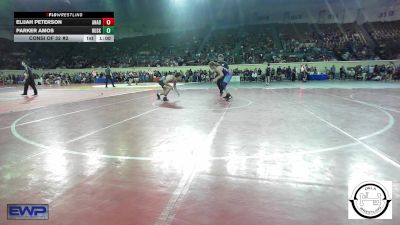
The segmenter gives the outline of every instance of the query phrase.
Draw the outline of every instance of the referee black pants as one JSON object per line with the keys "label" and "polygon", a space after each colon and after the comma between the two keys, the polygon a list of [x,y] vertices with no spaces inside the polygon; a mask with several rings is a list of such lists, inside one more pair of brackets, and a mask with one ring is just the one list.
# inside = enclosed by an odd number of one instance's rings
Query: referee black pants
{"label": "referee black pants", "polygon": [[37,95],[38,93],[36,88],[35,83],[33,79],[26,79],[24,85],[24,90],[23,95],[27,95],[28,87],[31,86],[34,91],[34,94]]}

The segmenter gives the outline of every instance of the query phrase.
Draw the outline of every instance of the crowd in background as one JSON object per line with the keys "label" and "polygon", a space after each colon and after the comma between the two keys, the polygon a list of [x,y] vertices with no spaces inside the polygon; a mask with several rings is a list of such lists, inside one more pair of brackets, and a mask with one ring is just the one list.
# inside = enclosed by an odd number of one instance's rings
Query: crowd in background
{"label": "crowd in background", "polygon": [[204,29],[129,38],[117,40],[113,43],[14,43],[9,40],[1,39],[0,44],[0,51],[2,55],[0,59],[0,69],[20,69],[20,60],[27,60],[33,68],[39,69],[64,68],[74,69],[96,67],[104,67],[108,64],[115,68],[142,66],[178,66],[205,65],[222,53],[229,64],[248,64],[290,62],[311,62],[315,61],[393,59],[400,58],[400,21],[393,22],[377,22],[360,25],[355,23],[345,24],[278,24],[254,25],[224,29]]}
{"label": "crowd in background", "polygon": [[[400,66],[392,63],[385,65],[377,65],[346,67],[342,66],[338,68],[334,65],[327,67],[320,71],[315,67],[302,64],[299,68],[287,66],[270,67],[269,63],[266,69],[257,68],[255,69],[233,69],[232,71],[234,76],[239,76],[241,82],[265,82],[268,75],[271,81],[281,81],[285,80],[294,81],[308,81],[310,75],[326,75],[331,80],[343,80],[386,81],[400,81]],[[116,69],[111,73],[115,82],[131,84],[132,80],[136,77],[138,82],[142,83],[149,82],[156,82],[162,76],[179,72],[183,75],[183,82],[210,82],[215,78],[215,74],[209,70],[194,70],[190,69],[186,71],[176,71],[178,70],[164,72],[154,71],[119,71]],[[40,80],[40,84],[49,85],[61,85],[95,83],[97,79],[105,79],[105,72],[96,72],[95,70],[91,72],[80,72],[72,73],[52,72],[54,73],[46,72],[38,75],[34,70],[34,78]],[[23,74],[14,74],[4,75],[0,74],[0,82],[8,84],[21,84],[24,80]]]}

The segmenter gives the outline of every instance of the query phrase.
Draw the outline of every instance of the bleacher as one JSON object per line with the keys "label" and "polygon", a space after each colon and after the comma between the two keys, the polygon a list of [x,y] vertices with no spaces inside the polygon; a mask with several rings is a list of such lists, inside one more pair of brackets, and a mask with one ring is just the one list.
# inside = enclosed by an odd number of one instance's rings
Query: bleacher
{"label": "bleacher", "polygon": [[[343,24],[271,24],[251,25],[218,29],[203,29],[120,39],[113,43],[104,43],[100,44],[92,43],[14,43],[10,40],[2,39],[0,43],[0,50],[3,55],[0,61],[0,69],[15,69],[20,68],[20,60],[27,60],[35,68],[78,68],[103,67],[108,64],[114,67],[149,66],[166,66],[205,65],[208,61],[216,59],[218,54],[224,54],[226,61],[231,64],[252,64],[268,62],[289,62],[343,60],[343,61],[354,60],[391,59],[399,58],[400,21],[394,22],[365,23],[362,27],[355,23]],[[367,39],[372,40],[376,43],[377,48],[368,43]],[[363,27],[367,32],[360,32]],[[372,37],[363,36],[368,35]]]}
{"label": "bleacher", "polygon": [[363,25],[367,30],[373,39],[376,43],[377,47],[376,51],[381,55],[383,59],[389,59],[396,58],[400,57],[400,45],[399,41],[400,35],[400,21],[393,22],[377,22],[367,23]]}

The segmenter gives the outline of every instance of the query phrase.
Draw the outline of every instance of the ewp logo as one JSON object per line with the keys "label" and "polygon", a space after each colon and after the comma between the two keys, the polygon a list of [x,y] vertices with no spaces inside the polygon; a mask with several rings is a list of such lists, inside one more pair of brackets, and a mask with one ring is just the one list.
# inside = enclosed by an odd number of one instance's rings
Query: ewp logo
{"label": "ewp logo", "polygon": [[49,206],[46,204],[8,204],[7,207],[7,219],[10,220],[47,220],[49,217]]}

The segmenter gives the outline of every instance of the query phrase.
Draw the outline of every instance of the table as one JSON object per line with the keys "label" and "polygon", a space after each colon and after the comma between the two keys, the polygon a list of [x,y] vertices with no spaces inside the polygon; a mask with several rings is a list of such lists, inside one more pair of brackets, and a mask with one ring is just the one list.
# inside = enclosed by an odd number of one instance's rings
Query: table
{"label": "table", "polygon": [[328,75],[326,74],[310,74],[308,77],[309,80],[326,80],[328,79]]}

